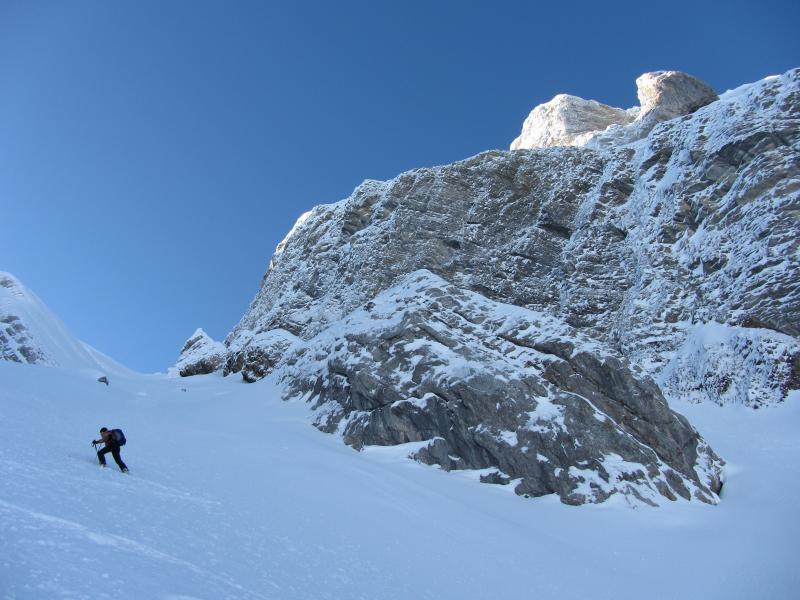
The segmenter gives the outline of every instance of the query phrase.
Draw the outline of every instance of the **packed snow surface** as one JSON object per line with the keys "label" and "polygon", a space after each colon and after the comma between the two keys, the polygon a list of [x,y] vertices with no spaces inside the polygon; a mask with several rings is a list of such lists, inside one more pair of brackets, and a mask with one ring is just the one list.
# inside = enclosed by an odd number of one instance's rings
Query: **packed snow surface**
{"label": "packed snow surface", "polygon": [[[477,472],[447,473],[405,459],[415,444],[355,451],[308,425],[311,414],[305,402],[284,402],[270,378],[251,385],[213,375],[183,379],[118,373],[107,387],[83,371],[0,362],[0,597],[7,599],[50,598],[206,599],[431,598],[794,598],[800,581],[792,552],[800,533],[796,502],[800,489],[795,473],[800,456],[800,396],[795,392],[780,406],[755,411],[742,406],[676,405],[729,463],[720,505],[669,503],[659,508],[629,508],[623,501],[572,508],[551,497],[523,501],[506,486],[479,485]],[[102,426],[123,428],[129,440],[122,453],[132,474],[98,468],[90,442]]]}

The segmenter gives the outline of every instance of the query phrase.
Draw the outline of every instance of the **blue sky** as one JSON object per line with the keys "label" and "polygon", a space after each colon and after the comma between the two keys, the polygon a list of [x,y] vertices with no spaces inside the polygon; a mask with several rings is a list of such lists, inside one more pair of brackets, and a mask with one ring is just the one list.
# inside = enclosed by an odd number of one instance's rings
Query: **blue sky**
{"label": "blue sky", "polygon": [[636,105],[635,78],[644,71],[678,68],[700,77],[720,91],[800,65],[800,11],[796,2],[490,2],[416,2],[399,2],[29,2],[0,2],[0,269],[12,272],[35,291],[79,337],[138,371],[164,370],[173,363],[184,340],[200,325],[220,340],[239,319],[257,290],[272,251],[300,214],[317,204],[340,200],[365,178],[385,179],[411,168],[451,162],[491,148],[507,148],[532,107],[563,91],[623,107]]}

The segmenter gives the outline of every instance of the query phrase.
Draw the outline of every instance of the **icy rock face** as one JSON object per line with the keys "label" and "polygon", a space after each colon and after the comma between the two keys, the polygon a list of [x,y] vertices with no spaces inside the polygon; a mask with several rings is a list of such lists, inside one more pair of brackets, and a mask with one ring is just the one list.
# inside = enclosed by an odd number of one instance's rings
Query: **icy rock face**
{"label": "icy rock face", "polygon": [[182,349],[177,362],[175,366],[181,376],[187,376],[212,373],[221,369],[226,358],[227,350],[223,343],[213,340],[202,328],[198,328],[191,337],[187,340]]}
{"label": "icy rock face", "polygon": [[510,150],[540,148],[558,146],[583,145],[591,134],[604,130],[612,124],[628,124],[635,119],[629,112],[603,104],[593,100],[585,100],[575,96],[560,94],[547,103],[537,106],[525,120],[520,136],[513,141]]}
{"label": "icy rock face", "polygon": [[244,381],[252,383],[264,377],[280,364],[288,348],[298,342],[298,338],[283,329],[274,329],[256,334],[251,331],[245,331],[233,341],[228,349],[227,360],[224,369],[226,374],[233,372],[240,372]]}
{"label": "icy rock face", "polygon": [[756,408],[772,403],[778,398],[786,395],[792,389],[800,389],[800,342],[795,338],[771,330],[728,326],[713,322],[693,325],[682,344],[677,350],[673,359],[659,377],[661,387],[667,395],[698,401],[709,399],[719,404],[740,403]]}
{"label": "icy rock face", "polygon": [[456,287],[424,269],[404,277],[362,307],[304,343],[298,341],[287,350],[286,367],[278,372],[287,385],[287,397],[304,396],[315,405],[318,428],[329,432],[340,431],[347,443],[356,447],[421,442],[412,457],[446,469],[481,469],[483,481],[513,485],[518,494],[536,496],[556,493],[567,504],[601,502],[620,492],[631,500],[652,504],[679,497],[717,503],[720,461],[683,417],[670,410],[655,384],[605,348],[551,315],[495,302]]}
{"label": "icy rock face", "polygon": [[[586,251],[601,252],[618,273],[624,270],[629,284],[608,337],[626,356],[656,376],[680,356],[685,340],[696,324],[715,323],[755,330],[754,335],[766,340],[774,332],[796,339],[800,332],[800,222],[800,71],[796,70],[733,91],[688,117],[662,123],[643,141],[630,147],[635,153],[630,176],[634,186],[629,200],[619,209],[594,205],[591,230],[597,231],[595,218],[605,213],[617,217],[620,229],[628,233],[621,253],[601,242],[573,239],[567,251],[578,264]],[[793,385],[789,363],[795,359],[796,347],[775,337],[769,344],[783,346],[777,351],[747,353],[750,358],[732,377],[727,389],[740,391],[722,394],[729,401],[754,405],[779,402]],[[720,366],[711,358],[698,376],[695,398],[720,399],[714,373]],[[563,299],[572,306],[586,302],[593,289],[572,276]],[[748,398],[743,382],[757,378],[753,371],[764,368],[775,375],[761,386],[771,392]],[[573,315],[569,317],[601,332],[604,315]],[[739,334],[721,343],[734,353],[745,338]],[[676,388],[666,387],[668,396]]]}

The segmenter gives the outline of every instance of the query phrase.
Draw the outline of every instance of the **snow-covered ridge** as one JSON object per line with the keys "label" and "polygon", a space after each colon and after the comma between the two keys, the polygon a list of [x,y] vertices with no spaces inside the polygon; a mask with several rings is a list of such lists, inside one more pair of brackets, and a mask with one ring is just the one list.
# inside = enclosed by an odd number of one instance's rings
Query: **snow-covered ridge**
{"label": "snow-covered ridge", "polygon": [[75,337],[64,324],[35,294],[10,273],[0,271],[0,359],[8,361],[73,369],[87,369],[95,371],[101,376],[111,371],[118,372],[128,370]]}

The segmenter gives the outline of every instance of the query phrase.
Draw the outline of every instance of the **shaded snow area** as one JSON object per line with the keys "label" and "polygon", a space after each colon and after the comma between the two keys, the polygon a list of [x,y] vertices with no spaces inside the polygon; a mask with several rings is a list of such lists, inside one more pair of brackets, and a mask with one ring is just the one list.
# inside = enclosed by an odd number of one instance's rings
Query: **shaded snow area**
{"label": "shaded snow area", "polygon": [[[794,474],[800,457],[800,396],[795,392],[780,406],[754,411],[744,407],[686,403],[672,407],[685,414],[728,463],[720,504],[674,503],[632,510],[615,498],[601,505],[566,506],[554,496],[522,500],[506,486],[479,485],[474,471],[447,473],[405,458],[419,443],[355,451],[310,426],[311,413],[303,402],[284,402],[269,378],[250,385],[212,375],[187,379],[117,374],[106,387],[84,372],[0,362],[0,593],[3,599],[52,598],[180,599],[455,598],[793,598],[800,582],[792,553],[800,532],[795,506],[800,487]],[[100,426],[122,427],[129,438],[122,455],[132,472],[126,477],[113,466],[99,470],[90,445]]]}

